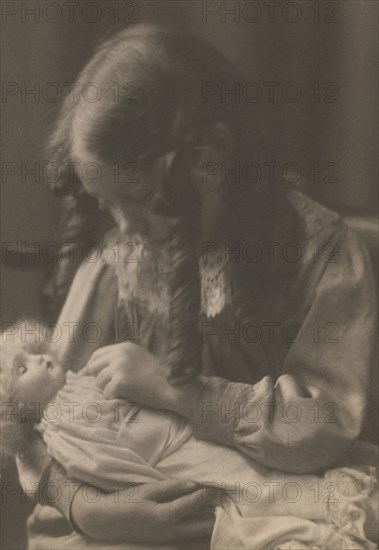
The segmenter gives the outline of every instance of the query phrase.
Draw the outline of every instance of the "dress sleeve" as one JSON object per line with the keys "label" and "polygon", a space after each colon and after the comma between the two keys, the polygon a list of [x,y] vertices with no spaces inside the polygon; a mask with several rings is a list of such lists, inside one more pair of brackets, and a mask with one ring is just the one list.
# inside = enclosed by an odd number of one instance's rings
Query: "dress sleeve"
{"label": "dress sleeve", "polygon": [[71,286],[57,323],[59,331],[62,336],[54,345],[57,357],[67,370],[78,371],[84,366],[94,351],[99,347],[114,343],[114,333],[113,333],[118,294],[117,280],[113,269],[100,258],[98,261],[83,261],[76,274]]}
{"label": "dress sleeve", "polygon": [[281,374],[275,381],[268,375],[254,385],[235,383],[216,377],[205,378],[205,387],[191,422],[195,437],[230,445],[269,467],[296,473],[315,472],[336,463],[360,434],[366,410],[371,365],[374,361],[376,330],[376,297],[369,256],[354,233],[348,229],[337,262],[327,264],[316,288],[313,302],[303,322],[296,342],[292,343],[282,365]]}

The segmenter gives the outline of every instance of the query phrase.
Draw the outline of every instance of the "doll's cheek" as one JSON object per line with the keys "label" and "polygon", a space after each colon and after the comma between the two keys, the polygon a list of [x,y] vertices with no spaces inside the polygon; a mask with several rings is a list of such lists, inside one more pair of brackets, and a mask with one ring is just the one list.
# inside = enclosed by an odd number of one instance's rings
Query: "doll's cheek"
{"label": "doll's cheek", "polygon": [[38,401],[41,394],[41,386],[31,381],[25,381],[17,386],[16,392],[17,400],[21,402]]}

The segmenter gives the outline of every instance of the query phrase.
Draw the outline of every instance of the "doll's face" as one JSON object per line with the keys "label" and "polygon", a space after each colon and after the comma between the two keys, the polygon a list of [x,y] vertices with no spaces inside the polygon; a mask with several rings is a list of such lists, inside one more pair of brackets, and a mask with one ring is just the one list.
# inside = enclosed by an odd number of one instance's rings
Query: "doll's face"
{"label": "doll's face", "polygon": [[47,354],[32,354],[23,352],[15,356],[12,369],[12,376],[13,380],[12,385],[18,401],[26,403],[38,403],[42,408],[51,400],[64,383],[65,379],[65,374],[61,365],[57,362],[55,358]]}

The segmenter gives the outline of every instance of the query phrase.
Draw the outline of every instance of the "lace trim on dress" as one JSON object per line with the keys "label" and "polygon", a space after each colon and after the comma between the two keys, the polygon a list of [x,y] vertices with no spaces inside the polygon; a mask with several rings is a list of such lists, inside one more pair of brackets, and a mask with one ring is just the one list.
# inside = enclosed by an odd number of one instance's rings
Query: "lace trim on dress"
{"label": "lace trim on dress", "polygon": [[338,468],[325,472],[325,483],[324,487],[329,493],[327,503],[327,521],[331,528],[327,532],[327,538],[313,542],[302,542],[298,540],[291,540],[275,546],[273,550],[298,550],[302,549],[319,550],[333,550],[337,549],[346,550],[377,550],[377,516],[378,486],[376,468],[369,466],[358,466],[353,468],[347,467]]}
{"label": "lace trim on dress", "polygon": [[200,258],[199,266],[201,281],[201,310],[208,318],[212,318],[221,313],[225,306],[231,304],[230,275],[230,261],[221,256],[214,257],[207,257],[205,261]]}
{"label": "lace trim on dress", "polygon": [[[166,243],[147,244],[139,235],[121,236],[114,230],[106,236],[103,258],[105,262],[113,267],[118,280],[119,294],[119,306],[128,307],[137,302],[144,305],[150,313],[156,313],[163,316],[167,316],[169,306],[168,279],[170,267],[170,260]],[[205,259],[199,259],[199,270],[201,282],[201,312],[209,318],[217,316],[224,309],[225,305],[231,303],[229,262],[222,255],[210,256]]]}
{"label": "lace trim on dress", "polygon": [[[163,316],[168,315],[169,299],[167,283],[171,263],[167,250],[167,241],[150,244],[146,242],[138,235],[120,235],[118,229],[113,229],[107,234],[105,239],[106,247],[103,252],[103,257],[106,263],[114,267],[119,283],[119,305],[128,306],[132,302],[143,303],[145,308],[150,312],[156,312]],[[230,265],[223,254],[209,254],[206,259],[199,259],[199,269],[201,280],[201,313],[205,314],[207,318],[212,318],[221,313],[227,304],[231,305],[230,274]],[[309,244],[327,227],[336,223],[339,218],[338,214],[319,204],[314,202],[300,192],[293,190],[290,195],[290,201],[293,207],[306,222],[301,240]],[[305,253],[301,261],[305,262],[307,257]]]}
{"label": "lace trim on dress", "polygon": [[113,241],[108,237],[106,247],[103,251],[103,258],[105,262],[113,267],[118,280],[119,298],[119,305],[127,307],[134,303],[138,302],[147,308],[150,313],[157,313],[164,316],[168,315],[169,300],[167,284],[167,278],[169,267],[168,257],[163,248],[159,247],[155,249],[144,241],[138,234],[130,237],[117,236],[113,233]]}
{"label": "lace trim on dress", "polygon": [[341,534],[349,541],[357,545],[356,548],[376,548],[376,546],[370,542],[371,537],[376,531],[378,492],[377,469],[371,466],[361,466],[354,468],[345,467],[328,471],[325,475],[325,479],[331,482],[338,490],[338,494],[336,498],[332,498],[327,502],[328,506],[328,519],[334,523],[339,529]]}

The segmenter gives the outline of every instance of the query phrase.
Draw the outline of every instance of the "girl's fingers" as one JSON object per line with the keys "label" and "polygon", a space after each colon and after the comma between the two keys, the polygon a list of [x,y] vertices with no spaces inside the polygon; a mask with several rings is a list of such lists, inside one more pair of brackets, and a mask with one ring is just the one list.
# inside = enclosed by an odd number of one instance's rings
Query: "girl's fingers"
{"label": "girl's fingers", "polygon": [[118,384],[113,381],[111,377],[108,377],[108,381],[102,389],[103,389],[103,395],[105,399],[112,399],[125,398],[121,393]]}
{"label": "girl's fingers", "polygon": [[104,355],[109,353],[114,346],[115,345],[107,345],[109,346],[105,346],[101,347],[94,351],[90,359],[102,357]]}
{"label": "girl's fingers", "polygon": [[172,502],[166,503],[161,504],[162,507],[167,507],[166,510],[173,518],[173,520],[187,517],[192,515],[197,512],[198,512],[199,508],[204,507],[205,502],[204,500],[205,496],[203,490],[201,489],[189,494],[178,498]]}
{"label": "girl's fingers", "polygon": [[187,495],[199,490],[199,483],[185,481],[174,479],[169,479],[163,481],[155,482],[153,487],[145,486],[145,491],[147,491],[146,497],[161,503],[170,503],[176,499],[185,495]]}
{"label": "girl's fingers", "polygon": [[[111,382],[112,378],[111,374],[108,369],[105,368],[105,369],[100,372],[97,376],[95,382],[97,387],[101,390],[105,390],[106,386]],[[105,398],[105,393],[104,396]]]}
{"label": "girl's fingers", "polygon": [[108,360],[105,355],[102,357],[98,357],[94,358],[93,355],[87,364],[86,369],[86,373],[90,375],[96,376],[105,368],[109,365],[109,358],[108,356]]}

